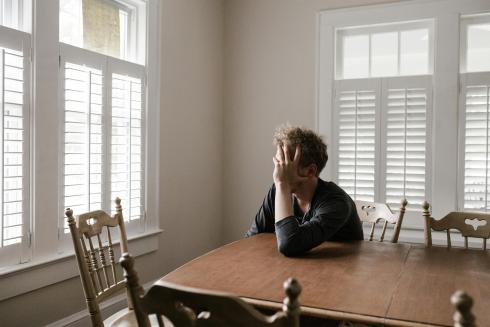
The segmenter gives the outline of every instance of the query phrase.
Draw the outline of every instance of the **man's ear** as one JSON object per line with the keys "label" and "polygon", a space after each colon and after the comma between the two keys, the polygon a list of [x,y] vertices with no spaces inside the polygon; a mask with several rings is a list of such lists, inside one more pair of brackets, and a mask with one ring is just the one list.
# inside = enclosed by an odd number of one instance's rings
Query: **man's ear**
{"label": "man's ear", "polygon": [[317,176],[318,168],[316,164],[312,163],[313,164],[308,165],[307,170],[307,176],[310,177],[315,177]]}

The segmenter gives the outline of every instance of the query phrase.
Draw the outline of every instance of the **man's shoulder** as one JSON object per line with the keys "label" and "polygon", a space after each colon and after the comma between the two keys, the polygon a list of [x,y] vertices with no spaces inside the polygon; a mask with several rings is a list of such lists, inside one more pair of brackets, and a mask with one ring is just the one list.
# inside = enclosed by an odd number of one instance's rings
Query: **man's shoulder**
{"label": "man's shoulder", "polygon": [[319,179],[319,187],[317,197],[318,205],[331,204],[338,203],[342,203],[348,206],[353,204],[351,197],[340,187],[336,183],[329,181],[324,181]]}
{"label": "man's shoulder", "polygon": [[340,187],[335,183],[331,181],[325,181],[319,178],[318,180],[319,186],[319,193],[323,195],[333,196],[337,195],[341,195],[344,196],[348,194]]}

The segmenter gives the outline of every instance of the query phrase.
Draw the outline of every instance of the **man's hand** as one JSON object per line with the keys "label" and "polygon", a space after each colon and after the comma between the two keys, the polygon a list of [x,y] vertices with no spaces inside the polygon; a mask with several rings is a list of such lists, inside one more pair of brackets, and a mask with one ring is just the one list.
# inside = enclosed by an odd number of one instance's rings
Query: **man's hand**
{"label": "man's hand", "polygon": [[276,187],[282,187],[290,192],[291,192],[294,187],[307,178],[299,175],[299,164],[301,153],[301,149],[299,145],[296,146],[294,157],[292,160],[289,151],[288,147],[285,145],[281,146],[277,144],[277,150],[276,155],[277,156],[273,157],[274,167],[273,177]]}

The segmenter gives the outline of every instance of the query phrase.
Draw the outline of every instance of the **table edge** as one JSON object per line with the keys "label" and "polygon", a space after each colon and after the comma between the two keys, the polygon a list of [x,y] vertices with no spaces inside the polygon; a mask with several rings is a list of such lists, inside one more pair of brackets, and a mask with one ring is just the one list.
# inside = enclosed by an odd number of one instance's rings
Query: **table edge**
{"label": "table edge", "polygon": [[[375,316],[352,313],[304,306],[302,304],[301,308],[301,312],[313,317],[333,319],[338,320],[342,320],[374,324],[379,324],[396,327],[449,327],[445,325],[431,324],[386,318]],[[256,307],[275,310],[282,310],[282,303],[268,301],[244,297],[240,297],[246,302]]]}

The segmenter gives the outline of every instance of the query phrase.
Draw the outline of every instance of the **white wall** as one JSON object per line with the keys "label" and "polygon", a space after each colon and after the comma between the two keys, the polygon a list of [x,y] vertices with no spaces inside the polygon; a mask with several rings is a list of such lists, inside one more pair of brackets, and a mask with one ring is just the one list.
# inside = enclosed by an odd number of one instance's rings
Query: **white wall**
{"label": "white wall", "polygon": [[[162,0],[162,44],[160,138],[161,147],[160,170],[160,227],[165,230],[160,237],[160,249],[156,252],[137,258],[137,267],[142,283],[159,277],[192,258],[220,245],[222,216],[221,204],[223,140],[222,125],[223,89],[222,85],[223,57],[223,0]],[[86,308],[79,278],[72,279],[0,302],[0,326],[42,326]]]}
{"label": "white wall", "polygon": [[221,243],[222,212],[221,207],[222,186],[223,126],[222,116],[223,100],[223,0],[164,0],[162,55],[162,75],[161,94],[162,98],[161,125],[160,187],[161,199],[160,208],[162,216],[161,228],[165,229],[162,239],[161,247],[167,267],[175,267],[202,253],[214,248]]}
{"label": "white wall", "polygon": [[225,56],[224,155],[224,191],[223,195],[224,241],[239,239],[248,228],[269,187],[272,183],[272,158],[274,151],[272,144],[273,128],[282,123],[288,122],[315,129],[316,123],[316,40],[317,34],[316,15],[320,10],[392,2],[397,1],[374,0],[228,0],[225,3]]}

